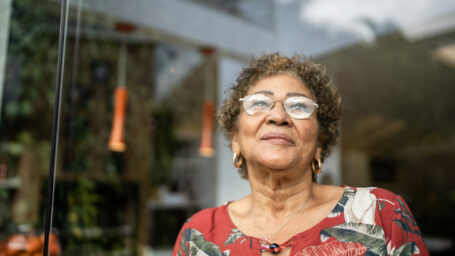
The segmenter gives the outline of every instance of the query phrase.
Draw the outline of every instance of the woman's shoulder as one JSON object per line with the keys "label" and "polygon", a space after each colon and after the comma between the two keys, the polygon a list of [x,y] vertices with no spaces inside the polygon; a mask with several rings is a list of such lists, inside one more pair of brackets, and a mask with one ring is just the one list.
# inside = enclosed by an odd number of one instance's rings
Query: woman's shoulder
{"label": "woman's shoulder", "polygon": [[345,191],[341,203],[343,204],[345,216],[347,222],[354,222],[368,224],[377,224],[385,219],[392,220],[394,215],[404,211],[409,212],[409,209],[402,197],[386,189],[375,187],[357,187],[345,186]]}
{"label": "woman's shoulder", "polygon": [[326,200],[331,200],[335,199],[341,201],[345,201],[354,199],[358,202],[363,202],[364,204],[371,203],[375,202],[379,200],[394,201],[398,198],[400,198],[400,196],[386,189],[381,188],[377,187],[359,187],[344,185],[340,186],[330,185],[322,185],[318,184],[317,189],[319,195],[326,198]]}
{"label": "woman's shoulder", "polygon": [[237,229],[231,218],[231,214],[237,214],[242,212],[241,207],[243,204],[244,198],[234,201],[227,202],[226,204],[220,206],[209,208],[204,209],[197,212],[187,219],[182,228],[183,230],[188,229],[195,229],[203,233],[209,232],[211,233],[215,231],[222,233],[230,232],[231,229]]}
{"label": "woman's shoulder", "polygon": [[402,197],[389,190],[383,188],[377,187],[360,187],[348,186],[344,186],[347,196],[354,196],[359,198],[359,199],[375,201],[378,200],[388,200],[393,201],[400,197]]}
{"label": "woman's shoulder", "polygon": [[215,244],[219,246],[223,244],[229,234],[233,232],[234,227],[228,215],[226,205],[204,209],[192,215],[183,225],[178,235],[177,241],[197,241],[200,243],[210,245]]}
{"label": "woman's shoulder", "polygon": [[198,227],[204,227],[202,228],[213,226],[213,225],[221,220],[226,219],[227,216],[226,211],[226,205],[222,205],[220,206],[208,208],[203,209],[195,213],[189,218],[185,221],[185,226]]}
{"label": "woman's shoulder", "polygon": [[346,235],[350,233],[358,235],[361,242],[376,240],[378,246],[384,246],[387,250],[387,255],[394,255],[404,250],[411,252],[407,255],[414,255],[420,251],[422,255],[428,255],[428,252],[422,240],[421,234],[416,222],[410,210],[402,197],[386,189],[375,187],[360,187],[344,186],[344,192],[336,207],[328,217],[338,218],[342,223],[323,230],[323,235],[333,236],[337,236],[343,239],[350,239],[355,236]]}

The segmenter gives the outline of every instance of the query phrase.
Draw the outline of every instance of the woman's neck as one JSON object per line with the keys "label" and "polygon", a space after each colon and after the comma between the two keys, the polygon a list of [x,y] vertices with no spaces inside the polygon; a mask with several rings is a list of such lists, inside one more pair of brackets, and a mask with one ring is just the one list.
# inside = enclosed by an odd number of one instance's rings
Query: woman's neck
{"label": "woman's neck", "polygon": [[300,170],[288,171],[249,171],[249,179],[252,193],[251,194],[251,205],[250,214],[255,215],[265,215],[272,218],[280,218],[285,217],[299,209],[302,205],[311,199],[313,191],[314,184],[312,180],[311,169],[304,171]]}

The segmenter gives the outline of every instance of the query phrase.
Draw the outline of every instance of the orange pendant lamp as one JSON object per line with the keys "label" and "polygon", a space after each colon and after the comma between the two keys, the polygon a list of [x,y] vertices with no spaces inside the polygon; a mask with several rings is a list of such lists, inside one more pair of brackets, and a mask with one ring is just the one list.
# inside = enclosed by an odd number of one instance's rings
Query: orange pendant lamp
{"label": "orange pendant lamp", "polygon": [[[127,52],[126,37],[121,43],[119,54],[118,75],[118,85],[116,88],[114,98],[114,108],[113,119],[109,142],[108,147],[111,151],[118,152],[124,152],[126,149],[126,145],[124,141],[124,129],[125,117],[127,101],[127,97],[128,93],[126,87],[126,74]],[[115,25],[117,30],[123,33],[123,37],[127,33],[132,31],[135,28],[131,25],[126,23],[119,23]]]}
{"label": "orange pendant lamp", "polygon": [[215,104],[213,100],[213,89],[212,91],[214,81],[213,80],[213,70],[211,69],[212,65],[213,56],[215,52],[215,49],[211,47],[205,47],[201,48],[201,52],[209,63],[204,71],[204,83],[205,91],[203,109],[203,122],[202,127],[201,140],[199,150],[199,154],[204,157],[209,157],[213,156],[215,151],[213,145],[213,126],[214,116]]}
{"label": "orange pendant lamp", "polygon": [[125,115],[127,99],[127,92],[126,87],[122,86],[118,86],[115,91],[115,103],[113,119],[110,137],[108,146],[111,151],[119,152],[123,152],[127,149],[123,139],[124,135],[124,127]]}
{"label": "orange pendant lamp", "polygon": [[214,106],[214,102],[212,101],[206,101],[204,102],[203,111],[203,124],[202,128],[201,141],[199,151],[200,155],[205,157],[209,157],[213,155],[214,153],[213,142],[212,137],[213,139],[213,126]]}

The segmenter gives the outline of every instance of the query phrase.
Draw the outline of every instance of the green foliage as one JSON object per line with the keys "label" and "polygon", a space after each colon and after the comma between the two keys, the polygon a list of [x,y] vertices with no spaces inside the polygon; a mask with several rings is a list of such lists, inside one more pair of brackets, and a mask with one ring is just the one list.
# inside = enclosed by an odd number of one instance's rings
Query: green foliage
{"label": "green foliage", "polygon": [[165,184],[169,182],[169,178],[172,166],[174,154],[178,145],[175,136],[174,126],[175,128],[173,112],[168,109],[164,108],[158,108],[154,110],[153,123],[154,129],[152,134],[153,138],[154,151],[153,172],[153,178],[152,182],[157,185],[161,184]]}
{"label": "green foliage", "polygon": [[20,141],[24,143],[44,139],[49,140],[51,128],[56,65],[57,59],[58,27],[59,21],[58,4],[45,1],[36,2],[28,0],[16,0],[12,3],[6,72],[4,102],[5,106],[5,118],[1,134],[10,140],[20,140],[25,131],[28,137],[27,141]]}
{"label": "green foliage", "polygon": [[98,210],[96,204],[100,199],[95,190],[95,183],[87,178],[81,177],[78,180],[75,190],[70,192],[68,196],[68,219],[70,228],[78,238],[83,236],[80,230],[81,227],[92,227],[96,226],[98,214]]}
{"label": "green foliage", "polygon": [[94,250],[99,250],[99,245],[93,242],[92,236],[102,231],[97,225],[99,215],[97,205],[100,199],[95,190],[95,183],[87,178],[82,177],[77,180],[74,190],[69,190],[67,201],[68,206],[67,219],[68,231],[72,235],[68,237],[68,249],[77,248],[79,247]]}
{"label": "green foliage", "polygon": [[[31,171],[36,172],[37,178],[44,173],[49,163],[51,130],[53,107],[53,101],[57,56],[58,26],[60,17],[58,9],[60,3],[51,1],[13,0],[12,5],[9,32],[3,100],[4,106],[0,129],[0,160],[6,162],[8,166],[8,178],[19,178],[17,171],[22,154],[27,153],[33,155],[33,167]],[[14,193],[5,194],[3,200],[8,202]],[[35,224],[33,219],[28,224]],[[15,225],[14,221],[10,221],[11,225]]]}

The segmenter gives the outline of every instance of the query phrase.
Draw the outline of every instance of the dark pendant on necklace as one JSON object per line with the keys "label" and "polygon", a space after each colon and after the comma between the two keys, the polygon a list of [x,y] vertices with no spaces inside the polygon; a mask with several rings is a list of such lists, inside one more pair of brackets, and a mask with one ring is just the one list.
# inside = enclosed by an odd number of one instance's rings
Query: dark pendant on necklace
{"label": "dark pendant on necklace", "polygon": [[280,253],[281,249],[279,245],[275,243],[273,243],[269,245],[269,249],[271,250],[272,254],[276,255],[276,254]]}

